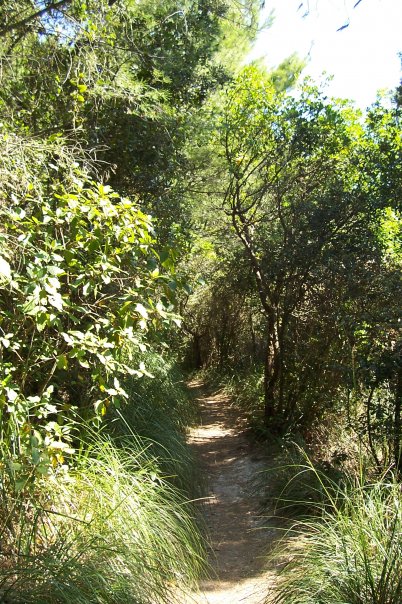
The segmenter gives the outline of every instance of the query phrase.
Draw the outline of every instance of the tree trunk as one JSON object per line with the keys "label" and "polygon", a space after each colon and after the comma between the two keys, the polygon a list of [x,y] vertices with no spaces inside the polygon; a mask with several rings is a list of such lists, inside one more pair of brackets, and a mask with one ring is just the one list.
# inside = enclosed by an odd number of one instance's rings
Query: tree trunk
{"label": "tree trunk", "polygon": [[201,369],[202,365],[201,339],[201,335],[197,333],[196,332],[193,336],[193,364],[195,369]]}
{"label": "tree trunk", "polygon": [[257,358],[257,347],[256,336],[254,327],[253,318],[251,310],[250,311],[248,315],[249,319],[250,334],[251,342],[250,361],[250,365],[254,364],[256,362]]}
{"label": "tree trunk", "polygon": [[275,313],[271,312],[268,319],[266,348],[264,370],[264,411],[265,425],[270,428],[276,431],[279,427],[278,422],[279,418],[275,417],[277,408],[276,401],[276,388],[280,374],[280,353],[278,343],[278,338]]}

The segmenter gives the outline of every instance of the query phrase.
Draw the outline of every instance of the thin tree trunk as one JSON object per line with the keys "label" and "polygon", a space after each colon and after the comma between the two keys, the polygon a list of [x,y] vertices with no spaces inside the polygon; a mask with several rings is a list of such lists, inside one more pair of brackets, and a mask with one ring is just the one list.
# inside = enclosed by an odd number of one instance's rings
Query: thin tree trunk
{"label": "thin tree trunk", "polygon": [[201,340],[201,335],[197,333],[193,335],[193,358],[194,368],[199,370],[202,366]]}
{"label": "thin tree trunk", "polygon": [[377,385],[373,385],[370,392],[366,405],[366,420],[367,432],[369,447],[371,452],[377,468],[380,468],[380,462],[378,457],[373,439],[372,431],[371,416],[371,405],[376,386]]}
{"label": "thin tree trunk", "polygon": [[268,319],[266,348],[264,370],[264,414],[266,426],[275,430],[278,426],[275,425],[278,418],[275,417],[277,408],[276,401],[276,388],[280,372],[280,357],[278,345],[278,339],[276,327],[275,313],[271,312]]}
{"label": "thin tree trunk", "polygon": [[254,364],[257,358],[257,349],[256,336],[254,328],[253,318],[251,310],[250,310],[248,315],[249,319],[250,332],[251,340],[251,345],[250,364]]}

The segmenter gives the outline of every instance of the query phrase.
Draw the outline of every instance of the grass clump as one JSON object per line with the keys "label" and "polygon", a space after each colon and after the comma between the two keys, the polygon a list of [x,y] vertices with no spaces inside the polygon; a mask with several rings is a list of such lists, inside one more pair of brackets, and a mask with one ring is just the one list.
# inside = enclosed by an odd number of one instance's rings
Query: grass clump
{"label": "grass clump", "polygon": [[384,479],[373,484],[338,487],[334,486],[333,491],[327,493],[326,504],[321,506],[321,515],[297,524],[294,535],[283,548],[281,555],[288,560],[280,574],[278,587],[274,595],[266,601],[270,604],[400,604],[402,600],[402,497],[400,484]]}
{"label": "grass clump", "polygon": [[332,506],[333,502],[348,479],[343,467],[327,461],[315,461],[314,466],[308,455],[301,445],[294,442],[287,442],[282,439],[276,439],[267,449],[272,460],[270,467],[260,472],[257,482],[257,487],[260,494],[263,508],[274,509],[277,516],[287,519],[306,517],[322,514],[323,507]]}
{"label": "grass clump", "polygon": [[113,436],[117,445],[124,447],[126,437],[136,434],[147,444],[148,452],[154,459],[166,479],[176,486],[190,499],[201,496],[201,488],[198,469],[192,451],[185,440],[188,426],[194,422],[196,409],[185,386],[182,375],[174,361],[154,352],[148,352],[146,360],[146,368],[154,377],[138,379],[130,377],[125,380],[124,388],[129,398],[127,403],[117,412],[113,408],[109,414],[108,428]]}
{"label": "grass clump", "polygon": [[[19,604],[128,604],[152,604],[178,601],[178,592],[184,592],[194,584],[204,566],[203,546],[192,516],[192,509],[178,490],[162,476],[158,467],[141,440],[132,436],[130,442],[126,439],[124,449],[117,447],[111,438],[101,434],[95,434],[85,443],[74,467],[65,477],[60,476],[51,478],[52,484],[38,486],[36,497],[15,499],[8,515],[8,525],[12,524],[14,539],[0,561],[0,596],[4,602]],[[7,531],[4,520],[3,535]]]}

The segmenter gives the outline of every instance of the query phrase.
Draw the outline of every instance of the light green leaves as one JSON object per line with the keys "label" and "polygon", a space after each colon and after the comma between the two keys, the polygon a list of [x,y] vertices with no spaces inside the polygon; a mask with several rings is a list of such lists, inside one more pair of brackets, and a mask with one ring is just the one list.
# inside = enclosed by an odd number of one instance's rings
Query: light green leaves
{"label": "light green leaves", "polygon": [[378,235],[384,249],[384,255],[387,261],[402,265],[402,218],[400,213],[387,206],[382,213],[379,223]]}
{"label": "light green leaves", "polygon": [[[85,409],[85,415],[90,418],[102,417],[109,406],[126,399],[127,395],[120,383],[119,375],[151,376],[141,359],[147,348],[146,340],[162,325],[178,320],[166,309],[163,301],[167,285],[173,278],[173,254],[167,250],[164,259],[170,266],[166,270],[154,249],[151,219],[130,200],[122,198],[108,186],[91,182],[82,173],[66,187],[60,184],[45,198],[30,189],[28,197],[9,208],[1,206],[0,217],[6,233],[1,239],[15,242],[13,251],[6,248],[0,257],[0,285],[14,283],[13,287],[0,288],[0,404],[9,411],[1,426],[3,437],[19,443],[20,454],[34,466],[33,472],[25,467],[21,472],[24,476],[45,475],[73,454],[69,434],[73,428],[76,408]],[[126,351],[130,348],[135,352],[136,363],[129,367]],[[56,416],[58,421],[48,422],[49,413]],[[36,432],[35,443],[31,439],[33,426]],[[25,488],[25,478],[20,487]]]}
{"label": "light green leaves", "polygon": [[1,256],[0,257],[0,285],[3,283],[7,283],[11,281],[12,277],[10,264]]}

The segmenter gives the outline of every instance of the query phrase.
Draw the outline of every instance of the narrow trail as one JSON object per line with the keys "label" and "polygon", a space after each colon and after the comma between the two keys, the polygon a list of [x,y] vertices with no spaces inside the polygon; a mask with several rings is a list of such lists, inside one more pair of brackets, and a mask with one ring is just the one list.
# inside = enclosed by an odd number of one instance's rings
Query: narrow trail
{"label": "narrow trail", "polygon": [[265,522],[258,514],[259,500],[253,488],[257,474],[264,468],[264,458],[261,452],[251,445],[238,421],[238,416],[231,407],[231,399],[218,392],[208,396],[200,383],[192,382],[189,387],[194,390],[201,409],[201,424],[191,431],[189,441],[200,461],[202,471],[207,480],[208,496],[205,505],[205,512],[211,546],[210,562],[214,572],[212,579],[202,581],[199,588],[201,592],[192,594],[185,604],[261,604],[273,584],[273,573],[266,570],[266,557],[269,547],[277,536],[276,528],[263,528]]}

